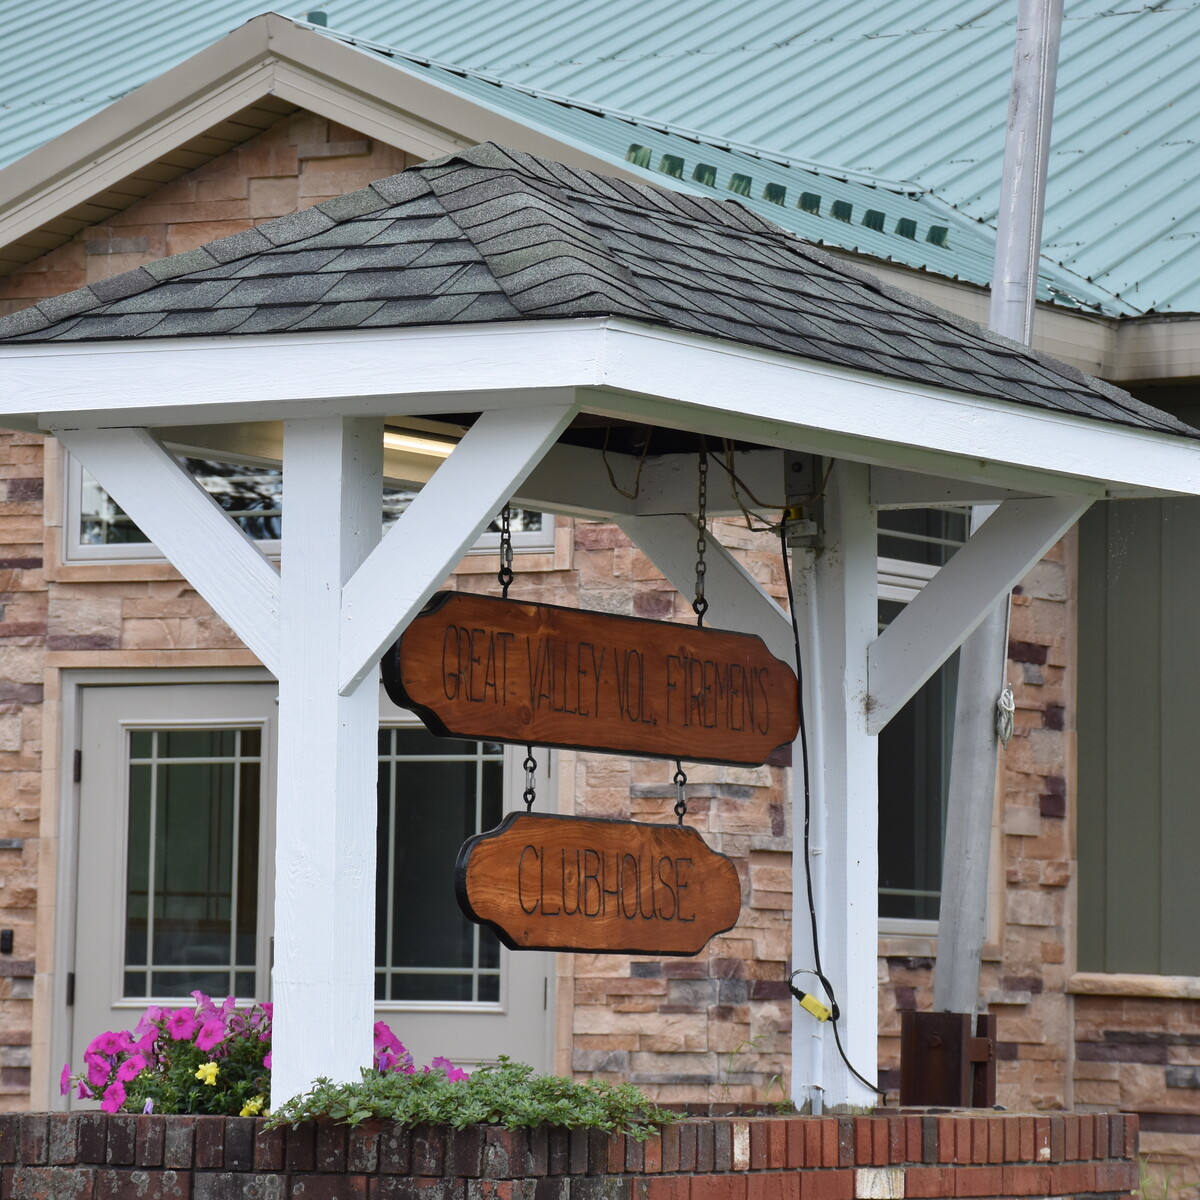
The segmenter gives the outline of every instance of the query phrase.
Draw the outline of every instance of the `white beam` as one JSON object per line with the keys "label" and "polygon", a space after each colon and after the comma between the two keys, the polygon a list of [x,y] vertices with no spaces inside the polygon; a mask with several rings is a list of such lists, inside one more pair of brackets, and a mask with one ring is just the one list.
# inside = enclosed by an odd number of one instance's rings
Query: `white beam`
{"label": "white beam", "polygon": [[270,671],[278,676],[279,656],[280,579],[278,573],[253,542],[172,456],[143,428],[61,431],[57,436]]}
{"label": "white beam", "polygon": [[431,596],[571,420],[576,410],[570,405],[484,412],[416,497],[392,529],[342,589],[341,689],[348,692],[356,687]]}
{"label": "white beam", "polygon": [[883,466],[872,466],[871,471],[871,502],[878,509],[903,509],[954,506],[995,505],[1007,499],[1026,498],[1054,493],[1021,491],[998,486],[930,475]]}
{"label": "white beam", "polygon": [[[811,786],[808,862],[811,871],[821,967],[834,987],[841,1014],[839,1033],[849,1061],[868,1081],[877,1079],[878,823],[877,740],[866,730],[867,648],[877,626],[875,591],[876,529],[869,498],[867,469],[857,463],[837,462],[827,483],[825,543],[820,554],[806,548],[793,552],[795,595],[801,638]],[[794,1005],[792,1041],[792,1096],[799,1105],[806,1101],[814,1112],[840,1105],[874,1104],[875,1094],[850,1073],[837,1050],[831,1027]],[[797,876],[792,893],[793,968],[811,970],[818,964],[805,888],[799,873],[805,862],[802,740],[796,740],[792,775],[793,855]],[[810,973],[797,976],[797,986],[826,1000],[825,991]]]}
{"label": "white beam", "polygon": [[[705,620],[715,628],[728,629],[761,636],[773,655],[794,666],[794,646],[790,620],[776,601],[770,597],[744,567],[710,532],[706,552],[705,593],[710,606]],[[697,554],[697,524],[690,516],[637,517],[617,516],[615,522],[644,553],[682,595],[688,597],[694,595]]]}
{"label": "white beam", "polygon": [[1021,579],[1090,506],[1090,499],[1055,498],[1005,501],[870,646],[869,658],[870,702],[868,729],[877,734],[931,675],[982,621],[991,607]]}
{"label": "white beam", "polygon": [[276,868],[272,1106],[309,1087],[318,1075],[340,1082],[355,1080],[371,1061],[374,1000],[374,941],[378,692],[374,676],[346,696],[338,692],[340,589],[379,538],[382,495],[382,422],[377,419],[314,418],[285,426],[284,486],[287,502],[282,561],[283,615],[281,630]]}

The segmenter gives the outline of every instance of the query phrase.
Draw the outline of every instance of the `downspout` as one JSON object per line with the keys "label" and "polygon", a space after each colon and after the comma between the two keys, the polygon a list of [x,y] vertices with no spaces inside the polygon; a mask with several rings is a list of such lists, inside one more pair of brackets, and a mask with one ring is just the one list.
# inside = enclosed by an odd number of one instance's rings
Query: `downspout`
{"label": "downspout", "polygon": [[[979,1008],[981,952],[987,929],[988,872],[997,765],[996,698],[1005,686],[1009,606],[1007,599],[998,605],[961,647],[949,786],[933,1008],[938,1011],[975,1013]],[[990,329],[1025,345],[1031,344],[1040,252],[1048,158],[1063,6],[1063,0],[1019,0],[1015,49],[997,225],[996,251],[988,321]],[[994,510],[976,507],[972,515],[972,532]]]}

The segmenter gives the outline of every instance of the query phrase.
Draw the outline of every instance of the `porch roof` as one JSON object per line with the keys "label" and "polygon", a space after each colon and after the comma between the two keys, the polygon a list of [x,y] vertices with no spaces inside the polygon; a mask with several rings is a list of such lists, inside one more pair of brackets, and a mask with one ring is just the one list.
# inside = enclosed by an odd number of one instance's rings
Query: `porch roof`
{"label": "porch roof", "polygon": [[1149,430],[1196,437],[1196,431],[1122,391],[917,299],[803,242],[740,205],[652,189],[488,144],[413,168],[365,189],[50,300],[0,321],[0,342],[60,343],[377,329],[592,317],[616,317],[911,382]]}

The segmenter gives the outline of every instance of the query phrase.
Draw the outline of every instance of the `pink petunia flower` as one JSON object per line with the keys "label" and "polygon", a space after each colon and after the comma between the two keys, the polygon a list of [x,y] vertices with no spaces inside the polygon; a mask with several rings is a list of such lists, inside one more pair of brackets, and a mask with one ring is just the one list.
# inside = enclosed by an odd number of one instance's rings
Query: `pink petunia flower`
{"label": "pink petunia flower", "polygon": [[70,1066],[68,1062],[63,1068],[60,1079],[60,1094],[67,1095],[71,1088],[71,1081]]}
{"label": "pink petunia flower", "polygon": [[115,1113],[120,1110],[126,1099],[124,1084],[118,1081],[113,1083],[106,1089],[100,1106],[102,1110],[111,1113]]}
{"label": "pink petunia flower", "polygon": [[127,1059],[118,1066],[116,1074],[116,1081],[121,1083],[135,1079],[147,1066],[147,1061],[138,1053]]}
{"label": "pink petunia flower", "polygon": [[88,1099],[93,1098],[93,1093],[84,1082],[80,1080],[77,1087],[77,1098],[82,1099]]}
{"label": "pink petunia flower", "polygon": [[469,1078],[469,1073],[462,1069],[457,1067],[448,1058],[437,1056],[431,1060],[432,1069],[443,1069],[449,1082],[459,1082]]}
{"label": "pink petunia flower", "polygon": [[128,1033],[120,1033],[113,1031],[106,1031],[94,1038],[87,1048],[87,1052],[95,1054],[113,1055],[118,1053],[125,1048],[124,1039],[128,1039]]}
{"label": "pink petunia flower", "polygon": [[93,1053],[85,1053],[85,1060],[88,1066],[87,1077],[89,1085],[95,1089],[103,1087],[108,1081],[112,1072],[112,1066],[106,1056]]}
{"label": "pink petunia flower", "polygon": [[206,1053],[225,1039],[226,1031],[223,1019],[218,1015],[206,1020],[195,1040],[196,1047]]}
{"label": "pink petunia flower", "polygon": [[272,1053],[268,1052],[264,1057],[263,1062],[263,1067],[269,1070],[272,1068]]}
{"label": "pink petunia flower", "polygon": [[187,1040],[195,1035],[197,1027],[197,1023],[194,1014],[185,1009],[176,1009],[167,1016],[166,1028],[168,1033],[173,1040]]}

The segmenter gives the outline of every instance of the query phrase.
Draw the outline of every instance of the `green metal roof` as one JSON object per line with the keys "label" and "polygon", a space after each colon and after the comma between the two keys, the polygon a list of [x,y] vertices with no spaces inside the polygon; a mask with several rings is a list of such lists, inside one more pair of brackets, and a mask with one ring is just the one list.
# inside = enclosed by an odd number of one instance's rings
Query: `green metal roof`
{"label": "green metal roof", "polygon": [[[735,173],[752,179],[746,202],[807,237],[980,283],[990,276],[990,224],[995,214],[1016,4],[938,0],[848,0],[836,6],[767,0],[617,0],[600,8],[537,0],[406,0],[336,0],[325,6],[329,22],[367,52],[382,53],[359,39],[403,50],[406,69],[439,75],[447,85],[622,160],[632,144],[648,148],[653,172],[668,154],[683,161],[684,187],[699,162],[716,168],[718,192]],[[1116,9],[1097,0],[1067,0],[1045,235],[1044,296],[1114,312],[1200,312],[1200,73],[1193,68],[1200,39],[1200,0],[1168,0]],[[254,3],[220,0],[198,6],[157,6],[146,0],[115,0],[105,5],[22,5],[0,0],[6,32],[0,54],[0,161],[19,157],[256,14]],[[794,208],[802,190],[823,195],[821,218]],[[930,224],[948,228],[949,254],[923,240]],[[917,222],[917,241],[895,236],[894,223],[903,217]],[[852,205],[849,223],[829,218],[834,199]],[[767,183],[787,189],[783,206],[761,194]],[[860,224],[867,210],[884,212],[883,230]],[[908,180],[916,196],[886,183]],[[577,98],[571,105],[554,104],[550,96]]]}

